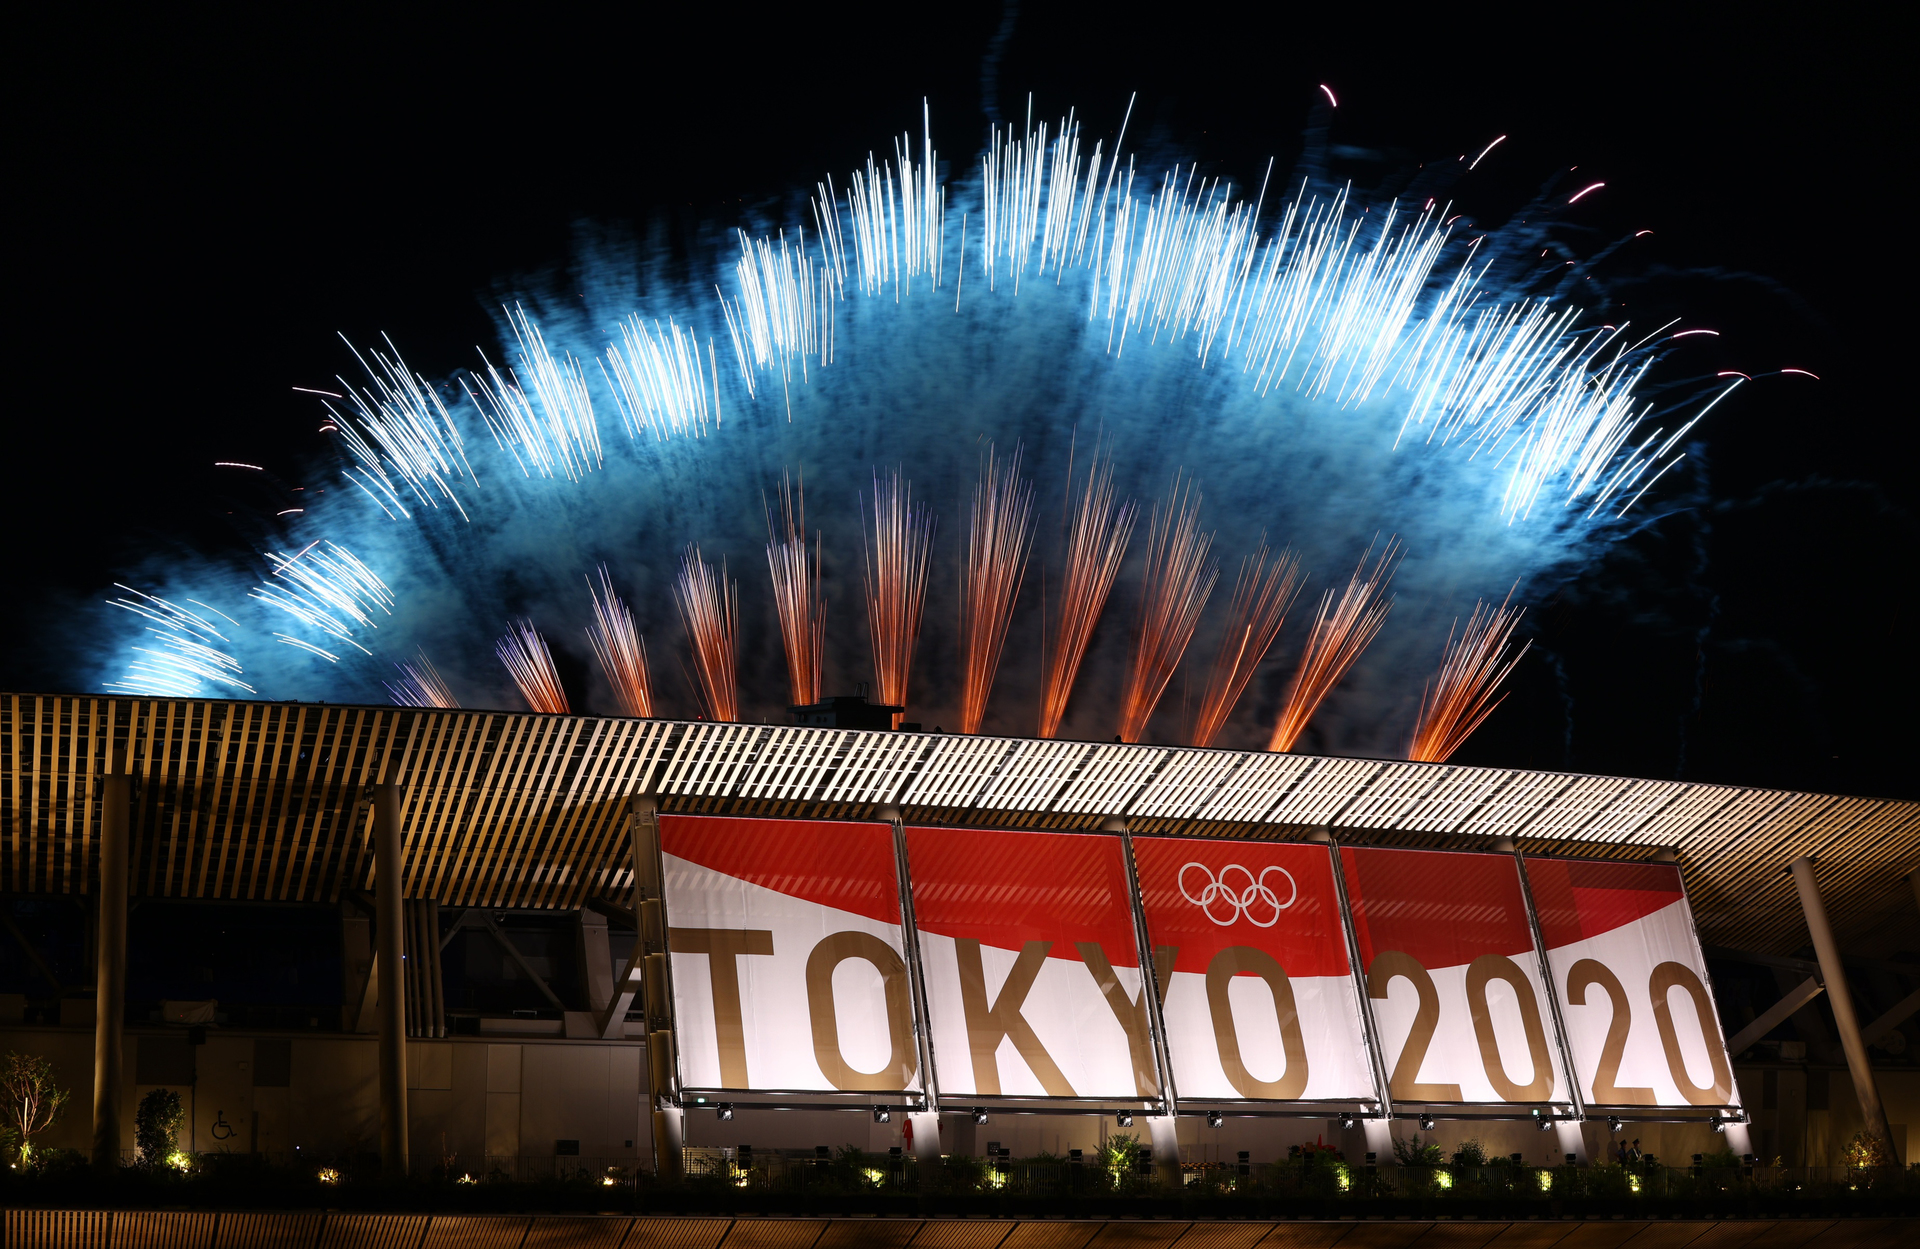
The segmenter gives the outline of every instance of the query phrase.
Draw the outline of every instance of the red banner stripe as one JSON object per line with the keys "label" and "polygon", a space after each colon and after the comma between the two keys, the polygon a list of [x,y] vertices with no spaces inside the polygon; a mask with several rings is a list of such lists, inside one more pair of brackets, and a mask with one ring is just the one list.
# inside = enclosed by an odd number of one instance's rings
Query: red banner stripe
{"label": "red banner stripe", "polygon": [[665,815],[658,817],[663,852],[758,886],[885,923],[901,923],[892,832],[889,824]]}

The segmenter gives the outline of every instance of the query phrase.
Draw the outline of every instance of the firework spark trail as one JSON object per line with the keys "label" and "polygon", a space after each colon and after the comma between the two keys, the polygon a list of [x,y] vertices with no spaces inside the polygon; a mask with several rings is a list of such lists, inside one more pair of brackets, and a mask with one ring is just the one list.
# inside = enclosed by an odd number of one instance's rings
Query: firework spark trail
{"label": "firework spark trail", "polygon": [[[862,528],[865,541],[864,580],[871,646],[879,703],[906,708],[912,664],[924,607],[936,524],[923,505],[913,504],[910,486],[898,468],[887,474],[873,473],[871,533]],[[904,720],[905,710],[894,713],[895,728]]]}
{"label": "firework spark trail", "polygon": [[1124,558],[1137,513],[1133,502],[1114,503],[1112,458],[1096,452],[1068,530],[1056,630],[1043,658],[1044,675],[1037,737],[1055,738],[1081,665]]}
{"label": "firework spark trail", "polygon": [[496,642],[496,653],[531,709],[538,713],[567,714],[570,708],[546,641],[528,618],[511,623],[508,633]]}
{"label": "firework spark trail", "polygon": [[989,444],[974,491],[969,542],[963,566],[960,599],[960,633],[962,657],[961,733],[979,733],[1002,654],[1014,606],[1022,584],[1034,534],[1032,484],[1019,479],[1022,452],[1018,446],[1003,467],[997,466],[994,448]]}
{"label": "firework spark trail", "polygon": [[796,244],[789,244],[783,231],[774,239],[751,240],[743,231],[736,232],[742,253],[734,269],[739,293],[733,301],[721,296],[721,309],[750,399],[757,393],[757,373],[779,371],[783,393],[791,391],[793,363],[799,362],[802,383],[808,379],[808,356],[824,366],[832,361],[836,286],[831,265],[809,256],[802,227]]}
{"label": "firework spark trail", "polygon": [[1477,603],[1463,633],[1450,632],[1441,668],[1423,693],[1419,718],[1408,754],[1410,761],[1445,762],[1507,696],[1495,693],[1530,647],[1530,642],[1508,657],[1512,635],[1525,610],[1504,603],[1492,610],[1482,601]]}
{"label": "firework spark trail", "polygon": [[727,581],[724,560],[719,573],[703,560],[697,546],[689,544],[682,556],[680,572],[675,583],[675,599],[688,636],[697,688],[706,718],[723,723],[738,720],[737,659],[737,584]]}
{"label": "firework spark trail", "polygon": [[1149,521],[1148,542],[1133,655],[1123,695],[1118,734],[1122,741],[1137,743],[1190,642],[1206,602],[1218,580],[1218,563],[1208,559],[1213,535],[1197,532],[1200,498],[1189,482],[1183,487],[1176,476],[1173,498],[1163,507],[1157,504]]}
{"label": "firework spark trail", "polygon": [[1283,707],[1268,744],[1269,751],[1290,751],[1304,732],[1313,714],[1381,629],[1393,601],[1383,596],[1401,552],[1396,539],[1390,539],[1369,574],[1366,569],[1372,546],[1364,553],[1345,590],[1337,598],[1331,589],[1323,595],[1306,645],[1288,689]]}
{"label": "firework spark trail", "polygon": [[1304,581],[1297,556],[1288,548],[1269,564],[1270,549],[1263,543],[1255,554],[1243,561],[1220,642],[1190,741],[1196,747],[1211,746],[1280,631],[1285,618]]}
{"label": "firework spark trail", "polygon": [[585,630],[591,648],[624,714],[636,718],[652,717],[653,703],[644,642],[637,630],[630,608],[614,591],[607,566],[603,564],[598,568],[599,588],[588,582],[595,619]]}
{"label": "firework spark trail", "polygon": [[520,307],[504,310],[515,339],[518,368],[509,368],[504,375],[481,353],[487,376],[472,375],[463,385],[501,448],[511,454],[524,475],[550,478],[558,474],[575,483],[603,465],[602,447],[584,370],[570,353],[560,362],[548,348],[542,331]]}
{"label": "firework spark trail", "polygon": [[813,552],[808,553],[803,480],[797,493],[790,478],[783,474],[778,527],[771,508],[765,509],[769,536],[766,552],[786,660],[791,706],[806,706],[820,702],[824,658],[826,602],[820,586],[820,537],[816,531]]}
{"label": "firework spark trail", "polygon": [[204,680],[251,695],[258,691],[241,679],[242,665],[222,648],[229,641],[208,616],[217,616],[233,625],[232,619],[204,604],[188,599],[208,615],[115,582],[115,587],[135,597],[107,600],[112,605],[134,613],[149,622],[147,629],[154,645],[130,647],[135,654],[122,678],[104,684],[109,691],[143,696],[190,697],[197,695]]}
{"label": "firework spark trail", "polygon": [[[354,628],[378,629],[372,611],[391,616],[396,599],[380,577],[347,549],[332,542],[314,542],[293,556],[268,551],[265,558],[279,584],[253,587],[250,596],[293,616],[304,624],[343,641],[370,656],[372,652],[354,637]],[[280,640],[330,659],[336,658],[327,651],[286,635],[276,635]]]}
{"label": "firework spark trail", "polygon": [[403,674],[399,682],[384,682],[393,703],[398,706],[425,708],[455,709],[460,705],[422,648],[417,652],[415,661],[393,665]]}
{"label": "firework spark trail", "polygon": [[[650,330],[636,313],[620,323],[621,343],[610,343],[599,366],[630,438],[638,441],[647,432],[658,442],[674,437],[702,437],[708,433],[710,421],[718,425],[721,415],[717,369],[713,369],[713,347],[709,340],[705,366],[697,336],[669,320],[664,331],[656,320]],[[710,409],[708,371],[714,372]]]}
{"label": "firework spark trail", "polygon": [[388,338],[391,355],[373,351],[373,365],[342,336],[373,385],[357,389],[342,378],[341,386],[353,408],[349,414],[322,400],[356,465],[346,475],[388,514],[411,518],[394,480],[396,476],[422,505],[437,509],[442,498],[468,519],[467,512],[453,489],[452,479],[475,479],[465,455],[464,439],[432,384],[408,368]]}

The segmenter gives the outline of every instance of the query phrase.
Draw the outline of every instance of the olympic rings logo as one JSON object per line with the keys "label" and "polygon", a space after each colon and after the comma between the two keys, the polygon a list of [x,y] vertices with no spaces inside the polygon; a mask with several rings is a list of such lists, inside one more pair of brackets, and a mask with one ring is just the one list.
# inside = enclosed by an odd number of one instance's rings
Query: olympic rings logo
{"label": "olympic rings logo", "polygon": [[[1256,927],[1269,928],[1276,924],[1282,912],[1293,905],[1298,895],[1296,882],[1286,870],[1278,866],[1267,867],[1256,876],[1249,868],[1236,864],[1224,866],[1216,877],[1211,869],[1199,862],[1189,862],[1182,867],[1177,879],[1181,894],[1188,902],[1201,908],[1210,920],[1218,926],[1230,926],[1244,917]],[[1282,902],[1273,888],[1266,883],[1269,875],[1276,872],[1287,879],[1290,891],[1288,899]],[[1186,881],[1187,873],[1196,868],[1207,880],[1197,897],[1188,888]],[[1212,908],[1217,903],[1232,907],[1232,914],[1223,920]],[[1247,881],[1244,889],[1236,889],[1229,877],[1237,872]],[[1259,914],[1271,908],[1272,916],[1263,920],[1255,917],[1256,907]]]}

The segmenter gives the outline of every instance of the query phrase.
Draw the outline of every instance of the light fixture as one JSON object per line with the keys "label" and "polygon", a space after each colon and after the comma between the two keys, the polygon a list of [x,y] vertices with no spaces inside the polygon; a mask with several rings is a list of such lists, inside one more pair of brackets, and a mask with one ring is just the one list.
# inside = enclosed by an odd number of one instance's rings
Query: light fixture
{"label": "light fixture", "polygon": [[1209,1111],[1206,1116],[1208,1128],[1222,1128],[1224,1121],[1224,1117],[1219,1111]]}
{"label": "light fixture", "polygon": [[1536,1128],[1541,1132],[1552,1130],[1554,1123],[1553,1116],[1536,1109],[1535,1113]]}
{"label": "light fixture", "polygon": [[1431,1115],[1423,1114],[1419,1120],[1419,1127],[1421,1131],[1428,1132],[1432,1132],[1436,1130],[1436,1124],[1434,1119]]}
{"label": "light fixture", "polygon": [[734,1108],[732,1103],[724,1102],[716,1105],[716,1116],[718,1120],[723,1122],[732,1121],[734,1117]]}
{"label": "light fixture", "polygon": [[1617,1116],[1609,1116],[1607,1120],[1607,1126],[1610,1134],[1618,1134],[1623,1128],[1624,1124],[1622,1119]]}
{"label": "light fixture", "polygon": [[984,1107],[975,1107],[972,1111],[972,1118],[975,1125],[986,1125],[989,1121],[988,1110]]}
{"label": "light fixture", "polygon": [[1710,1116],[1709,1124],[1712,1130],[1716,1133],[1724,1133],[1729,1120],[1718,1115]]}
{"label": "light fixture", "polygon": [[1357,1127],[1357,1117],[1351,1113],[1343,1113],[1340,1117],[1340,1125],[1343,1130],[1351,1130]]}
{"label": "light fixture", "polygon": [[885,1124],[890,1122],[890,1108],[884,1105],[878,1105],[873,1108],[872,1117],[874,1123]]}
{"label": "light fixture", "polygon": [[1129,1128],[1134,1126],[1134,1116],[1131,1112],[1121,1111],[1116,1116],[1117,1125],[1124,1128]]}

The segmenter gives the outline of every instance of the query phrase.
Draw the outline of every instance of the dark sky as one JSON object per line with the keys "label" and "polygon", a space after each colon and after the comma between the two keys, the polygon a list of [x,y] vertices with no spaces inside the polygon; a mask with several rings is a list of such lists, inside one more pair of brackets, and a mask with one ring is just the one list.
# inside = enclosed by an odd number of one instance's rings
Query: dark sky
{"label": "dark sky", "polygon": [[[322,384],[344,366],[336,330],[362,341],[388,331],[426,373],[450,371],[493,334],[485,312],[495,279],[563,264],[581,230],[611,227],[670,245],[853,165],[931,105],[942,151],[964,158],[984,134],[988,54],[1002,115],[1079,108],[1093,130],[1110,132],[1135,90],[1134,149],[1192,156],[1241,183],[1292,162],[1319,82],[1339,93],[1333,142],[1386,153],[1389,165],[1452,157],[1508,133],[1500,170],[1463,206],[1491,221],[1571,165],[1609,185],[1593,205],[1594,244],[1651,227],[1636,296],[1722,330],[1711,364],[1755,373],[1793,364],[1822,377],[1756,382],[1709,418],[1691,472],[1646,505],[1651,524],[1534,616],[1539,634],[1511,699],[1459,758],[1479,762],[1889,795],[1916,795],[1911,593],[1915,570],[1914,430],[1897,202],[1913,146],[1891,6],[1456,9],[1405,20],[1376,5],[1300,20],[1286,6],[1031,6],[1012,17],[986,3],[937,12],[691,6],[651,21],[543,6],[467,10],[437,26],[398,16],[258,10],[260,21],[39,10],[13,41],[14,356],[5,496],[10,578],[0,689],[63,689],[74,681],[56,660],[64,622],[139,556],[170,545],[227,544],[213,459],[259,462],[296,481],[324,462],[310,402],[288,388]],[[1359,160],[1346,172],[1364,182],[1386,166]]]}

